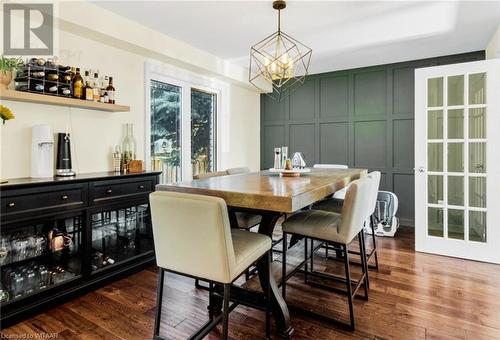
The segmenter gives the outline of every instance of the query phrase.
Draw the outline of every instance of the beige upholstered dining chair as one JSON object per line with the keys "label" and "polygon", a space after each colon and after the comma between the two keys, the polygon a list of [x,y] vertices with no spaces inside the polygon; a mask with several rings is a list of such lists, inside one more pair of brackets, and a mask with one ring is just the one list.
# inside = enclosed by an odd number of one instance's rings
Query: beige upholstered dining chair
{"label": "beige upholstered dining chair", "polygon": [[[347,294],[348,300],[350,320],[349,324],[342,323],[338,320],[321,315],[322,319],[328,319],[333,322],[347,325],[349,329],[354,330],[354,322],[353,299],[362,284],[364,288],[364,298],[368,300],[368,284],[366,260],[364,243],[362,237],[364,221],[370,209],[370,192],[373,185],[373,178],[366,177],[352,182],[347,192],[341,214],[318,210],[303,211],[292,216],[283,223],[283,250],[282,273],[282,289],[283,297],[286,298],[286,281],[299,269],[304,267],[305,282],[333,290],[333,287],[325,286],[317,282],[309,281],[309,276],[345,282],[346,290],[342,292]],[[311,248],[319,247],[321,243],[328,242],[340,248],[343,254],[342,258],[345,266],[345,278],[341,278],[329,274],[316,272],[313,268],[308,269],[308,261],[313,253],[307,250],[309,241],[311,239]],[[286,251],[287,247],[287,234],[304,237],[304,261],[287,275]],[[357,281],[351,280],[350,273],[348,245],[358,236],[362,274],[361,278]],[[316,246],[314,240],[319,241]],[[353,282],[355,286],[353,290],[352,286]],[[316,314],[309,311],[308,314]]]}
{"label": "beige upholstered dining chair", "polygon": [[[157,304],[155,324],[155,338],[159,336],[161,310],[165,271],[190,277],[202,279],[210,283],[209,301],[213,301],[212,285],[217,284],[223,285],[224,289],[223,300],[223,313],[217,317],[210,313],[210,319],[194,336],[201,339],[223,319],[223,338],[227,340],[229,311],[233,309],[229,304],[231,283],[250,267],[254,262],[265,256],[270,260],[271,240],[268,236],[237,229],[230,228],[226,202],[222,199],[217,197],[162,191],[157,191],[150,194],[150,199],[156,259],[159,268]],[[266,335],[269,336],[270,328],[270,296],[268,287],[265,298],[268,303],[266,314]]]}
{"label": "beige upholstered dining chair", "polygon": [[[375,220],[374,215],[376,207],[379,188],[380,184],[381,174],[379,171],[372,171],[367,176],[373,179],[371,188],[369,196],[369,207],[365,221],[369,221],[368,222],[371,229],[372,239],[372,248],[370,252],[366,254],[368,263],[373,256],[375,262],[373,266],[369,265],[369,267],[378,270],[379,267],[378,262],[377,248],[375,230]],[[344,199],[339,199],[334,197],[334,198],[321,201],[313,205],[313,209],[339,213],[341,212],[344,203]]]}

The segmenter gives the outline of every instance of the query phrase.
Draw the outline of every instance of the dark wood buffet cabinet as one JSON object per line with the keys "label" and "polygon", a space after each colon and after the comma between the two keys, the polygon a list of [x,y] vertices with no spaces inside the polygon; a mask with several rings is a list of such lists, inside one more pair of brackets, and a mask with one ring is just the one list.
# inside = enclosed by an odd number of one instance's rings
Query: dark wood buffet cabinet
{"label": "dark wood buffet cabinet", "polygon": [[0,186],[1,211],[0,256],[0,326],[4,328],[42,310],[98,287],[111,281],[155,264],[154,248],[148,197],[158,182],[159,172],[146,172],[134,174],[119,174],[111,172],[84,174],[69,178],[34,179],[30,178],[14,179]]}

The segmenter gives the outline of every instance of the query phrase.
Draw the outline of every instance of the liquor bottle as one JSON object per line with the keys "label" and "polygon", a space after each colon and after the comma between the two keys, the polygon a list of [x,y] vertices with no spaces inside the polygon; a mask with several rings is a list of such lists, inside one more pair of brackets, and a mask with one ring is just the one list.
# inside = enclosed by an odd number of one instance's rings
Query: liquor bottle
{"label": "liquor bottle", "polygon": [[93,98],[95,102],[99,102],[100,100],[100,93],[99,82],[99,78],[98,73],[94,73],[94,79],[93,88],[94,98]]}
{"label": "liquor bottle", "polygon": [[[86,77],[86,81],[84,89],[84,99],[88,101],[92,101],[94,100],[94,96],[93,89],[88,78],[89,77]],[[86,75],[88,75],[88,71],[86,71]]]}
{"label": "liquor bottle", "polygon": [[79,99],[86,99],[84,98],[83,97],[83,85],[84,87],[82,75],[81,77],[80,73],[80,69],[76,67],[76,72],[74,77],[73,78],[72,82],[73,92],[73,97]]}
{"label": "liquor bottle", "polygon": [[108,102],[111,104],[115,104],[115,89],[113,85],[113,77],[109,77],[109,84],[106,89],[106,92],[109,98]]}
{"label": "liquor bottle", "polygon": [[101,99],[100,101],[104,103],[108,103],[109,101],[109,97],[107,94],[106,89],[107,85],[109,82],[108,76],[106,76],[101,78],[101,84],[100,88],[101,92]]}

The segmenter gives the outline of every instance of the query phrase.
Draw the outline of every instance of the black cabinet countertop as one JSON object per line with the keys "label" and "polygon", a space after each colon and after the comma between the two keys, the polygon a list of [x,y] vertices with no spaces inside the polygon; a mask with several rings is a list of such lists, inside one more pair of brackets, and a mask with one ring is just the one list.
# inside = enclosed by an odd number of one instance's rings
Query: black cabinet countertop
{"label": "black cabinet countertop", "polygon": [[46,178],[29,178],[31,177],[8,179],[7,183],[0,184],[0,189],[7,189],[24,187],[29,186],[63,184],[68,184],[88,181],[91,180],[102,180],[127,178],[144,176],[147,175],[157,175],[162,172],[156,171],[146,171],[139,173],[119,173],[110,171],[112,172],[106,172],[84,173],[69,177],[57,177],[57,176]]}

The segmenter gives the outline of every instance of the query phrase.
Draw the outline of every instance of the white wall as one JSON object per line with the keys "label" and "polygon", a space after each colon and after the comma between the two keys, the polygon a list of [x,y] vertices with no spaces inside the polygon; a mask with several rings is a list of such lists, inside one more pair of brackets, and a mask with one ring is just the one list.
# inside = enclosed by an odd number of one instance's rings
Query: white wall
{"label": "white wall", "polygon": [[500,58],[500,25],[497,30],[493,36],[486,49],[486,58],[489,59]]}
{"label": "white wall", "polygon": [[[131,106],[131,111],[127,113],[113,113],[36,104],[3,101],[2,104],[12,109],[16,117],[0,128],[1,146],[1,159],[0,178],[11,178],[26,177],[30,175],[31,127],[36,124],[45,123],[51,125],[54,132],[64,132],[69,125],[72,134],[73,168],[80,173],[112,170],[111,151],[114,145],[121,144],[123,123],[133,123],[135,138],[137,142],[137,157],[143,160],[144,152],[144,87],[144,63],[152,59],[150,55],[144,56],[139,48],[137,53],[119,47],[110,39],[109,44],[101,38],[93,40],[89,35],[84,37],[60,29],[58,33],[60,59],[63,64],[74,65],[84,68],[100,69],[101,74],[113,76],[117,91],[116,96],[117,103]],[[220,146],[225,150],[221,154],[221,164],[223,168],[247,165],[256,171],[260,166],[260,94],[234,82],[228,82],[230,109],[228,122],[219,122],[219,128],[224,127],[228,129],[230,145]],[[119,22],[121,19],[114,18],[116,26],[125,31],[127,26]]]}

